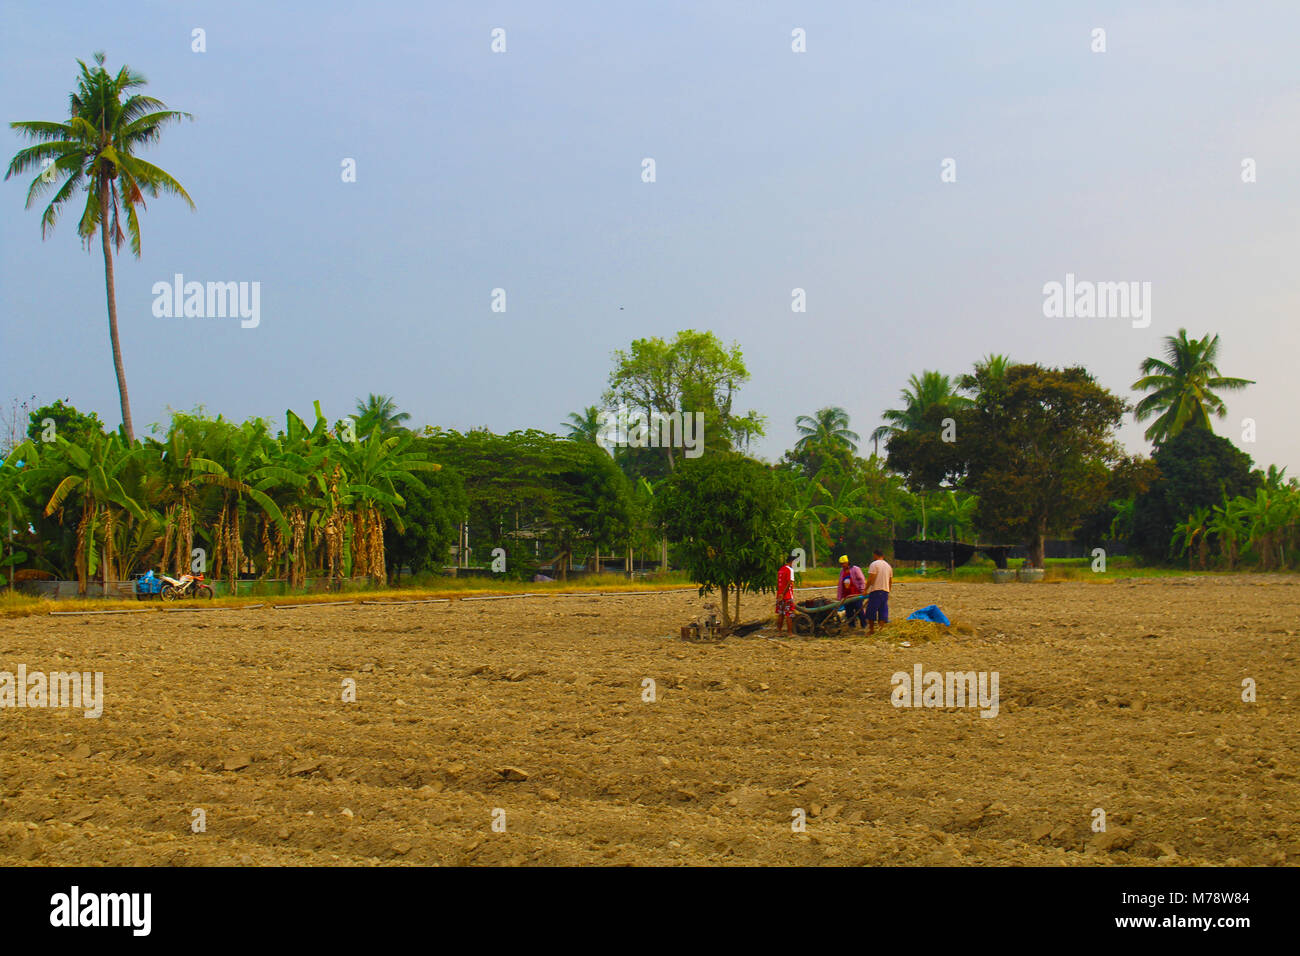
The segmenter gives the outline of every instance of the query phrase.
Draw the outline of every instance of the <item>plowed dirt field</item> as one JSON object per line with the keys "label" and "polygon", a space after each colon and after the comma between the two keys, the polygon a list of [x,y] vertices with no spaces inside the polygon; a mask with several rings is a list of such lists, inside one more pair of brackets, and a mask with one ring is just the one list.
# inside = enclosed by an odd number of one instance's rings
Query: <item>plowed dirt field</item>
{"label": "plowed dirt field", "polygon": [[[1226,577],[1005,585],[902,581],[892,597],[895,621],[924,604],[937,603],[955,620],[950,632],[778,641],[772,627],[712,645],[683,642],[678,629],[702,611],[697,595],[549,597],[425,604],[24,618],[0,620],[0,672],[101,671],[103,716],[88,720],[79,709],[0,708],[0,864],[193,865],[806,864],[1295,864],[1300,861],[1299,578],[1286,576]],[[922,671],[998,672],[997,716],[982,717],[979,707],[893,707],[891,674]],[[746,597],[745,619],[770,611],[770,600]],[[1242,700],[1247,678],[1256,686],[1254,703]],[[342,699],[348,681],[355,681],[355,703]]]}

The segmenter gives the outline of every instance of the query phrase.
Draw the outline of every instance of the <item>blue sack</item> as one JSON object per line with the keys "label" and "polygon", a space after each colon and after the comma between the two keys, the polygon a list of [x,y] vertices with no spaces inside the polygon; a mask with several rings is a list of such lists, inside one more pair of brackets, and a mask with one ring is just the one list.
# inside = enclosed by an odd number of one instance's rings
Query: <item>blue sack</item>
{"label": "blue sack", "polygon": [[922,620],[929,621],[940,624],[944,626],[950,626],[951,622],[944,614],[937,605],[930,605],[915,611],[908,616],[906,620]]}

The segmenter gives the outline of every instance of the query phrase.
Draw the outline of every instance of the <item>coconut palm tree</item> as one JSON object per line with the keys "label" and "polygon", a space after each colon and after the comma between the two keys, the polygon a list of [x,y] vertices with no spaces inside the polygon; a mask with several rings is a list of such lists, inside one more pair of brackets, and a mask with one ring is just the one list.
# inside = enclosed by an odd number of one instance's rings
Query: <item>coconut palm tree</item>
{"label": "coconut palm tree", "polygon": [[570,413],[564,425],[568,430],[567,437],[573,440],[590,443],[597,443],[603,424],[601,411],[596,405],[589,405],[580,412]]}
{"label": "coconut palm tree", "polygon": [[856,453],[861,436],[849,429],[849,414],[841,407],[833,406],[820,409],[813,416],[801,415],[796,418],[795,424],[800,436],[795,445],[796,450],[805,450],[811,446],[825,450],[846,449],[851,453]]}
{"label": "coconut palm tree", "polygon": [[137,207],[143,207],[145,193],[155,197],[161,192],[181,197],[192,209],[195,205],[183,187],[169,173],[135,155],[137,149],[158,142],[164,127],[191,114],[168,109],[160,100],[134,91],[146,85],[146,78],[124,66],[114,76],[104,68],[105,54],[96,52],[94,69],[77,60],[81,73],[70,99],[70,115],[68,121],[22,121],[9,124],[37,144],[20,150],[10,162],[5,179],[37,167],[41,170],[29,185],[26,208],[51,189],[56,190],[41,217],[42,238],[51,231],[63,206],[81,190],[87,199],[76,230],[88,249],[95,232],[100,234],[104,261],[110,337],[123,424],[128,445],[135,439],[118,330],[113,257],[129,233],[132,253],[138,258],[142,252]]}
{"label": "coconut palm tree", "polygon": [[901,393],[903,408],[886,410],[882,415],[885,423],[874,430],[870,437],[872,441],[886,440],[901,432],[927,427],[930,413],[939,408],[954,411],[970,406],[971,400],[957,393],[954,383],[950,377],[937,371],[923,371],[919,378],[914,374],[909,377],[909,385]]}
{"label": "coconut palm tree", "polygon": [[397,404],[391,396],[372,394],[363,401],[358,399],[356,406],[356,413],[352,416],[357,422],[357,431],[360,438],[368,435],[377,427],[382,435],[387,435],[400,428],[404,427],[403,423],[410,420],[411,416],[408,412],[399,412]]}
{"label": "coconut palm tree", "polygon": [[1131,386],[1135,390],[1149,392],[1136,406],[1133,414],[1139,422],[1158,415],[1144,435],[1158,446],[1189,426],[1211,429],[1210,416],[1226,417],[1226,406],[1215,390],[1237,391],[1255,383],[1251,380],[1222,376],[1217,367],[1219,335],[1190,340],[1185,329],[1179,329],[1177,336],[1165,336],[1165,359],[1149,357],[1140,365],[1143,376]]}
{"label": "coconut palm tree", "polygon": [[985,377],[991,382],[1000,382],[1005,378],[1007,370],[1012,366],[1012,361],[1007,355],[998,353],[989,353],[975,364],[975,374],[985,373]]}

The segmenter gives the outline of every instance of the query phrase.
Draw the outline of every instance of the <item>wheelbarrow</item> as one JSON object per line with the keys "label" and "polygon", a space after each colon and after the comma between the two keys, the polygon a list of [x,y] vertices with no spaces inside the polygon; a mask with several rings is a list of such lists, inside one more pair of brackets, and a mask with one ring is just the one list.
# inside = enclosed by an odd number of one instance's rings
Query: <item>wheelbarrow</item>
{"label": "wheelbarrow", "polygon": [[796,604],[791,623],[792,632],[797,636],[806,637],[826,636],[831,637],[840,635],[848,628],[850,620],[860,613],[862,605],[867,596],[863,594],[850,596],[839,602],[828,601],[824,603],[806,603]]}

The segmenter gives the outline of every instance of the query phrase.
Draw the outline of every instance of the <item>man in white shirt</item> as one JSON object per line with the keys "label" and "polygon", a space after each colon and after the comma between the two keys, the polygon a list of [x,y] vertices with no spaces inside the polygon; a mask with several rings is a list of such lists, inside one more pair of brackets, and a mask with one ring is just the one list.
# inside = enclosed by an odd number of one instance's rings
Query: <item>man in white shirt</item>
{"label": "man in white shirt", "polygon": [[878,621],[882,627],[889,622],[888,600],[892,585],[892,567],[885,559],[882,551],[876,548],[873,552],[873,560],[868,567],[866,591],[868,596],[864,613],[867,623],[869,635],[874,633]]}

